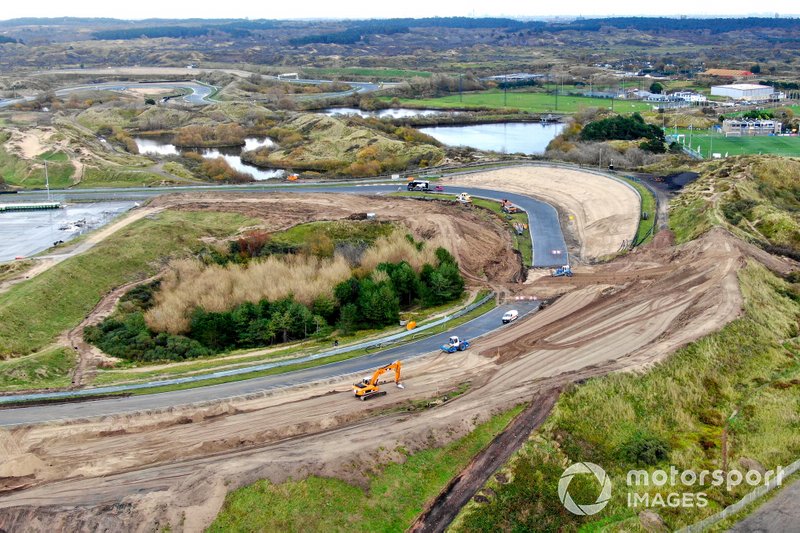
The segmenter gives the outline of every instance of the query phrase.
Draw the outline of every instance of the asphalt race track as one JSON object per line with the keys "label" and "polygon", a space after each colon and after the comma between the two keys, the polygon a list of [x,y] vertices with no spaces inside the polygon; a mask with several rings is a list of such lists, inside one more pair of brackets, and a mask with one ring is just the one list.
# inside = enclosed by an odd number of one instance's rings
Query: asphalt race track
{"label": "asphalt race track", "polygon": [[[502,325],[501,316],[510,309],[518,309],[521,316],[538,310],[540,301],[523,301],[500,306],[468,322],[437,335],[371,354],[342,361],[296,371],[216,385],[162,393],[78,402],[0,409],[0,426],[10,426],[41,423],[58,420],[68,420],[172,407],[254,394],[355,373],[369,374],[376,368],[400,359],[405,360],[435,351],[453,335],[470,340],[503,327],[513,327],[514,323]],[[458,351],[447,357],[459,357]],[[104,389],[93,389],[99,393]]]}

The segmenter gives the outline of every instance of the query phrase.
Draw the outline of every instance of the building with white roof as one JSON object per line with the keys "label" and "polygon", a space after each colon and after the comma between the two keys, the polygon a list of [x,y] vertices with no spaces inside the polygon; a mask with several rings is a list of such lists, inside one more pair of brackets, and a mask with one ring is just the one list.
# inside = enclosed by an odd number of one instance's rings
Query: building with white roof
{"label": "building with white roof", "polygon": [[736,100],[755,101],[766,101],[771,99],[774,92],[773,88],[769,86],[753,84],[731,84],[727,85],[711,86],[711,95],[726,97]]}

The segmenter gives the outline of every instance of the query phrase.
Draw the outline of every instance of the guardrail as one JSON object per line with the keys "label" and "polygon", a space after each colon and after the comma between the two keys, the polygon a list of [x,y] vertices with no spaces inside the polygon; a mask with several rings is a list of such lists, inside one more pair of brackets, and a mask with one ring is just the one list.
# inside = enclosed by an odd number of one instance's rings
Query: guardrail
{"label": "guardrail", "polygon": [[[719,512],[701,521],[681,529],[676,533],[698,533],[704,531],[719,522],[739,512],[778,486],[778,480],[777,478],[764,485],[761,485],[738,501]],[[787,467],[783,471],[783,478],[787,478],[799,470],[800,470],[800,459]]]}
{"label": "guardrail", "polygon": [[80,390],[0,396],[0,404],[40,400],[44,400],[113,394],[135,390],[193,383],[227,377],[240,375],[309,362],[354,351],[376,347],[381,348],[405,338],[433,328],[465,315],[489,301],[496,294],[490,293],[480,299],[449,315],[411,330],[381,338],[305,356],[251,366],[214,372],[197,376],[191,376],[144,383],[81,389]]}

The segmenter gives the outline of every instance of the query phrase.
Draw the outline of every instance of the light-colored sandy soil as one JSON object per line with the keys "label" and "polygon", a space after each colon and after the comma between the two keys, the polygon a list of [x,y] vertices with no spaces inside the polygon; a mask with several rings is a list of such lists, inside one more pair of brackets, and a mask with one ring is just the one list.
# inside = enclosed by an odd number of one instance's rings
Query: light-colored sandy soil
{"label": "light-colored sandy soil", "polygon": [[638,193],[623,183],[597,174],[562,168],[531,166],[490,171],[444,179],[444,183],[452,187],[458,185],[490,188],[532,196],[558,207],[566,218],[562,223],[563,230],[573,233],[580,245],[580,257],[587,262],[618,252],[623,242],[630,242],[637,232],[641,203]]}
{"label": "light-colored sandy soil", "polygon": [[[676,348],[714,331],[737,316],[742,308],[736,273],[748,257],[759,257],[759,252],[717,229],[699,240],[675,248],[662,239],[661,244],[565,279],[543,278],[521,289],[524,294],[544,291],[567,292],[548,308],[496,334],[477,340],[471,350],[456,356],[434,354],[409,362],[404,369],[404,390],[388,386],[388,395],[365,404],[353,400],[349,385],[357,376],[275,392],[264,397],[228,401],[211,406],[177,408],[167,413],[113,417],[98,421],[15,429],[0,433],[8,475],[0,481],[8,494],[0,496],[0,527],[13,530],[23,524],[29,529],[88,527],[145,531],[169,523],[173,528],[199,532],[215,516],[227,491],[264,477],[277,482],[310,474],[335,476],[354,482],[373,466],[400,458],[393,450],[401,445],[411,450],[443,443],[466,433],[493,414],[525,400],[547,388],[617,370],[637,370],[664,358]],[[472,384],[467,393],[430,410],[397,413],[396,408],[411,400],[438,397],[467,380]],[[770,258],[772,268],[781,270],[789,267]]]}
{"label": "light-colored sandy soil", "polygon": [[145,96],[162,95],[167,94],[174,93],[174,90],[170,89],[159,88],[149,87],[135,87],[126,89],[126,92],[129,93],[141,96]]}

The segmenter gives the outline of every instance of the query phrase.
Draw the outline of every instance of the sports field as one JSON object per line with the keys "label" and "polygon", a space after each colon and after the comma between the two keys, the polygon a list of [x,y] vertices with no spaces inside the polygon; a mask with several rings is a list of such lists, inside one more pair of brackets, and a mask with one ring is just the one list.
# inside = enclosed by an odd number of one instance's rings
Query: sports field
{"label": "sports field", "polygon": [[455,94],[437,98],[417,99],[400,99],[401,104],[437,108],[461,108],[480,107],[500,109],[515,109],[537,113],[557,112],[564,113],[573,113],[582,108],[599,107],[611,108],[620,113],[651,110],[651,104],[639,101],[629,101],[573,96],[558,96],[556,103],[556,95],[536,92],[510,92],[506,93],[498,89],[487,91],[464,93],[463,95]]}
{"label": "sports field", "polygon": [[795,156],[800,157],[800,137],[780,136],[764,136],[726,137],[722,134],[705,131],[700,132],[696,130],[690,135],[689,130],[678,130],[678,132],[685,135],[685,145],[689,147],[691,139],[691,148],[700,151],[705,158],[709,157],[711,153],[717,153],[724,155],[769,154],[783,156]]}

